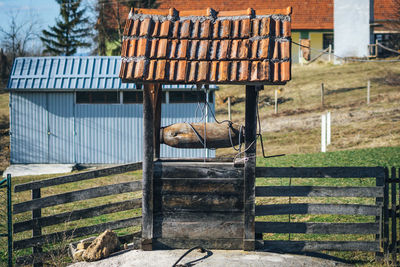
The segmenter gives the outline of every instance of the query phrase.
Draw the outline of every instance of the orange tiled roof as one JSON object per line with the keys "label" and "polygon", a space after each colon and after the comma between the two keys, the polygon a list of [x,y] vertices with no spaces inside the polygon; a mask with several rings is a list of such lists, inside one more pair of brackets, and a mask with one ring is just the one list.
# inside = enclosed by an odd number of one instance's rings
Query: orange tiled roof
{"label": "orange tiled roof", "polygon": [[217,12],[210,8],[206,10],[185,11],[152,9],[136,9],[131,11],[124,31],[124,39],[122,47],[122,60],[120,77],[126,81],[137,82],[183,83],[204,83],[279,84],[284,83],[291,79],[291,51],[290,46],[291,24],[290,20],[291,8],[275,10],[256,10],[250,9],[238,11],[223,11]]}

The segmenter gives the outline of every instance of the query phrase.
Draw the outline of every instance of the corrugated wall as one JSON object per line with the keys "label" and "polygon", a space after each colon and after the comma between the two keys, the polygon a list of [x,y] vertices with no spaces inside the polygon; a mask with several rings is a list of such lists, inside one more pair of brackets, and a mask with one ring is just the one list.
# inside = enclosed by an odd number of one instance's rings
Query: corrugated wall
{"label": "corrugated wall", "polygon": [[[11,163],[121,163],[141,161],[142,157],[142,106],[138,104],[74,104],[74,93],[29,93],[13,92],[11,98]],[[197,104],[162,104],[162,125],[167,125],[177,122],[195,122],[200,120],[202,115]],[[178,157],[182,158],[201,157],[206,153],[201,149],[177,149],[162,145],[161,152],[161,157]],[[215,151],[209,151],[209,157],[215,156]]]}

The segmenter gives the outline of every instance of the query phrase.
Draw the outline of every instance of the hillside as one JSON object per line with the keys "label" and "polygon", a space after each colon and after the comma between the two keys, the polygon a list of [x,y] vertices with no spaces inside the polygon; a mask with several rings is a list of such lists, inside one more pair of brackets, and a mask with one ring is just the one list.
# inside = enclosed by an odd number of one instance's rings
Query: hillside
{"label": "hillside", "polygon": [[[259,97],[259,107],[262,132],[267,155],[303,153],[314,153],[320,151],[320,115],[327,111],[331,111],[332,121],[332,142],[327,151],[346,150],[364,148],[400,146],[400,62],[358,62],[339,65],[317,63],[307,66],[294,65],[292,71],[293,79],[286,86],[265,86]],[[227,119],[227,97],[231,95],[233,121],[244,124],[244,104],[245,90],[244,86],[228,86],[221,86],[216,97],[217,102],[216,115],[218,120]],[[274,89],[280,89],[278,114],[274,114]],[[371,97],[369,106],[366,102],[368,80],[371,80]],[[232,155],[232,148],[217,150],[218,155]],[[321,107],[321,83],[324,83],[325,93],[324,108]],[[257,153],[262,153],[260,148]]]}

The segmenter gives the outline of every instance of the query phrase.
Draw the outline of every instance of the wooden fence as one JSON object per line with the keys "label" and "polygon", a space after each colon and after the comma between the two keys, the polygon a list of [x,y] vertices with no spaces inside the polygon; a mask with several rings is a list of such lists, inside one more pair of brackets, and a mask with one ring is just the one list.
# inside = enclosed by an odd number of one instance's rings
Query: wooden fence
{"label": "wooden fence", "polygon": [[386,185],[386,194],[384,200],[385,209],[384,224],[384,235],[387,242],[386,247],[386,257],[389,261],[389,257],[394,266],[398,266],[397,255],[400,251],[399,235],[400,217],[400,170],[392,167],[389,174],[389,169],[385,169],[387,177],[385,185]]}
{"label": "wooden fence", "polygon": [[[386,220],[384,209],[387,205],[387,189],[385,185],[386,169],[381,167],[328,167],[324,168],[256,168],[256,177],[271,178],[316,178],[320,179],[333,178],[375,178],[375,186],[344,187],[310,186],[256,186],[256,197],[282,197],[289,198],[289,204],[279,204],[257,205],[255,212],[256,216],[267,216],[270,221],[272,215],[289,215],[289,222],[263,221],[256,220],[255,227],[258,247],[265,250],[292,251],[296,252],[330,250],[347,251],[355,250],[375,252],[379,254],[382,250],[387,251],[388,226],[381,223]],[[332,241],[298,240],[263,240],[262,233],[283,234],[317,234],[323,235],[338,234],[364,235],[375,236],[375,240],[367,241],[352,240],[342,241]],[[325,214],[342,215],[375,216],[375,220],[371,222],[347,222],[343,223],[333,222],[326,223],[318,222],[290,222],[290,215],[296,214],[327,215]],[[354,203],[355,199],[350,199],[343,204],[319,203],[290,203],[291,197],[301,197],[301,201],[315,197],[334,198],[369,198],[373,204],[369,205]],[[368,221],[368,217],[359,221]]]}
{"label": "wooden fence", "polygon": [[81,209],[75,209],[71,211],[42,217],[42,209],[79,201],[131,192],[140,191],[142,188],[141,181],[136,181],[112,184],[98,187],[81,189],[76,191],[41,197],[41,189],[49,187],[92,179],[111,175],[120,174],[141,169],[142,163],[134,163],[108,168],[80,173],[60,177],[37,181],[16,185],[14,189],[15,193],[31,190],[32,199],[28,201],[17,203],[13,205],[13,215],[31,211],[32,216],[31,219],[14,223],[13,228],[14,234],[26,231],[32,231],[32,237],[14,241],[13,244],[14,250],[19,250],[28,248],[32,248],[32,255],[17,258],[17,264],[29,264],[40,265],[43,258],[47,257],[50,252],[43,252],[43,246],[47,244],[57,243],[66,239],[70,239],[99,233],[109,229],[118,229],[125,228],[141,224],[141,217],[134,217],[72,229],[46,234],[42,234],[43,228],[60,224],[117,212],[141,208],[141,198],[131,199],[122,201],[109,203],[103,205]]}

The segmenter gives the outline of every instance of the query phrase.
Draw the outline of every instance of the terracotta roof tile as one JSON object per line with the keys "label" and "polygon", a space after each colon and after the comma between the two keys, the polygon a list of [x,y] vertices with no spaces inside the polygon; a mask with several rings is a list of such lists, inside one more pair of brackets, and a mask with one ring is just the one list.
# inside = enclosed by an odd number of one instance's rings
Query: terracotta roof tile
{"label": "terracotta roof tile", "polygon": [[125,80],[135,82],[189,83],[253,83],[262,84],[283,83],[290,80],[290,62],[291,8],[276,10],[258,10],[248,9],[236,11],[225,11],[217,12],[211,9],[179,12],[175,9],[163,10],[136,9],[131,11],[128,21],[124,30],[124,39],[122,47],[123,64],[121,66],[120,77]]}

